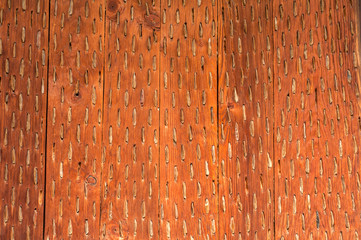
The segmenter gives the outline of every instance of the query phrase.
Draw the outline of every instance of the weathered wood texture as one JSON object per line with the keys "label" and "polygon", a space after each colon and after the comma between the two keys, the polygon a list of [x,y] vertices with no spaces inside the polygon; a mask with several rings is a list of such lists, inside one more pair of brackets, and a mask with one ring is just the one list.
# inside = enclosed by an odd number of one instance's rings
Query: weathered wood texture
{"label": "weathered wood texture", "polygon": [[359,157],[360,135],[360,82],[357,46],[358,36],[356,17],[358,9],[357,1],[330,0],[310,1],[278,1],[273,1],[274,19],[275,80],[274,84],[275,106],[275,172],[276,210],[275,215],[276,239],[358,239],[361,227],[360,218],[361,209],[360,200],[360,162]]}
{"label": "weathered wood texture", "polygon": [[217,202],[217,71],[217,1],[173,1],[161,0],[161,25],[160,108],[160,239],[205,238],[212,239],[217,238],[217,217],[218,213]]}
{"label": "weathered wood texture", "polygon": [[272,1],[220,1],[218,21],[219,55],[218,59],[219,69],[218,97],[219,101],[219,205],[219,217],[220,239],[271,239],[273,235],[273,200],[274,196],[273,183],[274,166],[273,159],[273,60]]}
{"label": "weathered wood texture", "polygon": [[360,0],[196,0],[2,0],[0,4],[0,183],[0,239],[281,239],[359,239],[361,232],[361,188],[359,151],[361,138],[360,80]]}
{"label": "weathered wood texture", "polygon": [[45,239],[69,238],[78,239],[93,239],[99,236],[100,208],[101,155],[102,133],[103,77],[104,27],[104,11],[105,7],[103,1],[86,1],[59,0],[51,2],[50,11],[49,73],[48,86],[47,153],[46,176]]}
{"label": "weathered wood texture", "polygon": [[46,115],[48,42],[48,2],[32,0],[30,1],[0,1],[0,129],[0,179],[1,184],[0,193],[0,239],[42,239],[43,231],[45,152]]}
{"label": "weathered wood texture", "polygon": [[106,48],[103,139],[104,143],[102,167],[103,165],[101,237],[107,239],[111,238],[140,239],[157,238],[158,234],[159,144],[159,42],[160,35],[159,14],[160,2],[155,0],[149,1],[107,1],[105,44]]}

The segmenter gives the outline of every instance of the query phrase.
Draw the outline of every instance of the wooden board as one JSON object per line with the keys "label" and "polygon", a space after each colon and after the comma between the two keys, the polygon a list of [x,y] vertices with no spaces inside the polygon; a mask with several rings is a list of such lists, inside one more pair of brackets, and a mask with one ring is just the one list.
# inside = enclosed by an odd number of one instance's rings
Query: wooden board
{"label": "wooden board", "polygon": [[134,239],[156,239],[158,234],[158,200],[159,178],[159,51],[160,26],[159,19],[159,1],[109,1],[107,5],[106,42],[106,52],[104,102],[104,120],[103,131],[104,155],[102,163],[103,168],[101,237],[107,239],[111,238]]}
{"label": "wooden board", "polygon": [[275,208],[276,238],[323,239],[358,239],[360,228],[360,178],[359,147],[360,143],[359,72],[356,56],[357,45],[356,12],[358,8],[355,1],[338,1],[320,0],[317,5],[310,1],[274,1],[274,15],[275,83],[274,87],[275,103],[278,110],[275,114],[275,159],[276,163],[275,184],[276,197]]}
{"label": "wooden board", "polygon": [[217,237],[217,220],[218,216],[217,199],[217,169],[218,165],[217,152],[217,1],[171,1],[161,0],[161,41],[160,90],[160,207],[159,211],[160,219],[160,239],[177,239],[186,238],[190,239],[205,238],[211,239]]}
{"label": "wooden board", "polygon": [[273,206],[274,192],[273,177],[274,171],[273,148],[273,51],[272,22],[273,18],[272,1],[220,1],[218,22],[219,42],[219,56],[218,60],[219,70],[218,95],[219,115],[219,217],[220,239],[273,239]]}
{"label": "wooden board", "polygon": [[49,46],[48,115],[46,180],[45,239],[71,238],[76,239],[93,239],[99,236],[100,208],[100,199],[102,126],[103,88],[104,21],[105,7],[103,1],[86,1],[59,0],[51,2],[50,11],[50,38]]}
{"label": "wooden board", "polygon": [[0,147],[0,212],[1,216],[0,235],[1,239],[41,239],[43,235],[45,157],[47,90],[48,35],[49,21],[48,2],[32,0],[30,1],[0,1],[0,8]]}
{"label": "wooden board", "polygon": [[2,0],[0,4],[0,183],[0,239],[322,239],[359,239],[361,208],[360,150],[361,130],[360,87],[360,0],[354,0],[240,0],[196,0],[52,0]]}

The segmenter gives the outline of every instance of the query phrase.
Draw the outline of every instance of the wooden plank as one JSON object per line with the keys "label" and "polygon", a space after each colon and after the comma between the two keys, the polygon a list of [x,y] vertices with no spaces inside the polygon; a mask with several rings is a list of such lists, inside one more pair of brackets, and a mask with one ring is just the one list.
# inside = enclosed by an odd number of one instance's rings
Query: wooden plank
{"label": "wooden plank", "polygon": [[1,184],[0,197],[0,211],[1,216],[0,239],[42,239],[43,230],[45,155],[46,109],[47,87],[48,31],[48,3],[44,1],[28,0],[30,1],[0,1],[0,122],[0,179]]}
{"label": "wooden plank", "polygon": [[0,181],[3,185],[0,191],[0,239],[7,239],[175,239],[358,239],[360,232],[361,189],[359,148],[361,138],[360,79],[360,0],[231,1],[109,0],[92,1],[57,0],[51,1],[29,0],[5,0],[0,2]]}
{"label": "wooden plank", "polygon": [[94,239],[99,237],[100,209],[101,150],[102,136],[103,75],[103,64],[104,19],[105,7],[103,1],[88,1],[58,0],[51,2],[50,23],[49,67],[47,153],[45,235],[45,239],[71,238],[76,239]]}
{"label": "wooden plank", "polygon": [[160,1],[152,0],[144,1],[107,1],[106,44],[105,90],[103,138],[104,142],[102,199],[101,237],[105,239],[158,239],[158,200],[159,178],[159,60],[159,35],[160,28],[159,13]]}
{"label": "wooden plank", "polygon": [[273,55],[272,23],[273,14],[271,1],[221,1],[218,8],[219,16],[218,34],[219,42],[219,85],[218,90],[219,100],[219,217],[220,239],[273,239],[273,198],[274,194],[273,177],[274,173],[273,148]]}
{"label": "wooden plank", "polygon": [[213,239],[217,237],[217,220],[218,216],[217,201],[217,168],[218,164],[217,153],[217,1],[175,1],[161,0],[161,37],[160,94],[160,239]]}
{"label": "wooden plank", "polygon": [[276,204],[275,222],[276,230],[275,235],[276,239],[284,238],[311,239],[325,238],[330,239],[358,239],[360,228],[360,176],[359,150],[360,142],[360,109],[359,105],[360,85],[359,69],[356,28],[359,24],[355,22],[358,1],[340,1],[322,0],[315,4],[311,1],[278,1],[273,4],[275,29],[274,35],[275,61],[275,83],[274,87],[275,99],[275,134],[275,159],[277,163],[275,176]]}

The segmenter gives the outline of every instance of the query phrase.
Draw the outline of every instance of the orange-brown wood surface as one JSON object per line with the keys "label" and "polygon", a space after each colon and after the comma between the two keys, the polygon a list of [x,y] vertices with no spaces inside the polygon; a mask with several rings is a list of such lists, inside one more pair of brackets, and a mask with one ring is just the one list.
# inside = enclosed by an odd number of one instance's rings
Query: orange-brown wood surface
{"label": "orange-brown wood surface", "polygon": [[64,0],[1,0],[0,8],[0,239],[303,239],[359,239],[361,232],[361,167],[359,155],[361,140],[360,73],[360,0]]}
{"label": "orange-brown wood surface", "polygon": [[0,239],[41,239],[43,235],[43,222],[45,183],[45,149],[46,127],[47,91],[48,34],[49,6],[46,1],[0,1],[0,130],[0,208],[1,214]]}
{"label": "orange-brown wood surface", "polygon": [[103,67],[105,7],[103,1],[88,1],[60,0],[50,2],[50,22],[48,96],[47,139],[46,182],[45,239],[58,239],[69,238],[78,239],[93,238],[99,234],[100,210],[101,162],[103,89]]}
{"label": "orange-brown wood surface", "polygon": [[358,239],[361,233],[360,172],[359,148],[360,144],[360,89],[357,46],[358,36],[356,13],[359,9],[358,1],[322,0],[314,4],[311,0],[299,2],[283,1],[273,1],[274,23],[275,81],[274,85],[275,107],[275,159],[275,214],[276,238],[323,239]]}
{"label": "orange-brown wood surface", "polygon": [[192,239],[216,239],[218,215],[217,196],[217,87],[217,5],[215,0],[205,1],[173,1],[161,0],[161,46],[160,83],[160,205],[160,239]]}
{"label": "orange-brown wood surface", "polygon": [[136,238],[140,239],[157,238],[158,232],[159,158],[159,42],[160,35],[159,10],[159,1],[111,1],[107,2],[105,38],[106,47],[105,70],[104,108],[102,178],[101,238],[120,238],[129,239]]}
{"label": "orange-brown wood surface", "polygon": [[270,239],[273,235],[273,200],[274,196],[273,181],[274,164],[273,158],[273,60],[272,1],[221,1],[219,8],[219,55],[218,59],[219,69],[218,77],[219,111],[219,224],[221,239],[241,239],[245,238],[256,239]]}

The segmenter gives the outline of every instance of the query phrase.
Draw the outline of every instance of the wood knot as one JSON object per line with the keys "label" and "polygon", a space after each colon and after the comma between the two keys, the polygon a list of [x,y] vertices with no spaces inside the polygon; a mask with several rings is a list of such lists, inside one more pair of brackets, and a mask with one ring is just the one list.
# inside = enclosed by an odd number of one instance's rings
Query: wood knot
{"label": "wood knot", "polygon": [[118,1],[114,0],[110,0],[108,3],[108,9],[106,10],[110,10],[109,11],[114,13],[115,12],[117,11],[119,7],[118,5]]}
{"label": "wood knot", "polygon": [[86,179],[86,184],[88,184],[92,186],[95,186],[97,184],[97,180],[96,177],[95,177],[91,175],[89,175]]}
{"label": "wood knot", "polygon": [[152,29],[157,31],[160,30],[160,18],[157,14],[153,13],[148,14],[150,15],[145,15],[144,18],[145,26],[146,26]]}
{"label": "wood knot", "polygon": [[120,15],[124,12],[124,8],[126,7],[120,5],[118,0],[110,0],[107,5],[107,18],[112,19],[110,20],[116,21],[117,19],[117,14],[121,14]]}
{"label": "wood knot", "polygon": [[234,107],[234,103],[233,102],[229,102],[228,101],[227,106],[229,109],[233,109]]}

